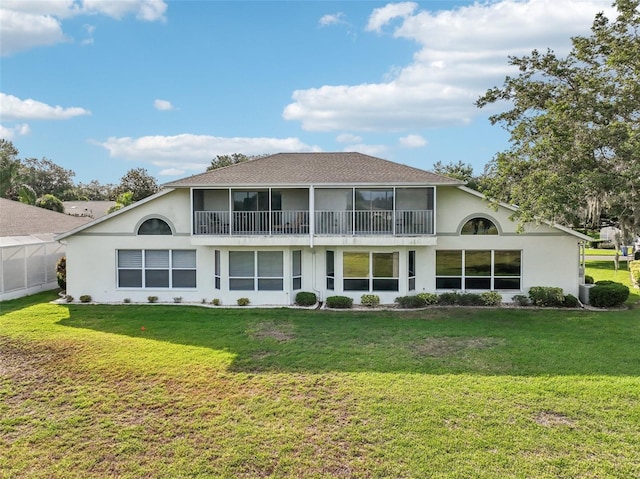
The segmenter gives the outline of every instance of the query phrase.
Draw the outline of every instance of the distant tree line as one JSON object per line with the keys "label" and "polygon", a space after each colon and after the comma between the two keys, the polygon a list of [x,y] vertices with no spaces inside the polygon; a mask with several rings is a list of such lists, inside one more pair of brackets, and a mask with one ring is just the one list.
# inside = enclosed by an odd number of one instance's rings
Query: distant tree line
{"label": "distant tree line", "polygon": [[47,158],[32,158],[20,159],[18,151],[10,141],[0,138],[0,197],[11,199],[57,211],[63,212],[62,202],[83,200],[88,201],[117,201],[121,199],[125,206],[157,192],[159,188],[157,181],[143,168],[135,168],[128,171],[121,179],[119,184],[103,184],[94,179],[88,183],[74,183],[75,171],[63,168]]}

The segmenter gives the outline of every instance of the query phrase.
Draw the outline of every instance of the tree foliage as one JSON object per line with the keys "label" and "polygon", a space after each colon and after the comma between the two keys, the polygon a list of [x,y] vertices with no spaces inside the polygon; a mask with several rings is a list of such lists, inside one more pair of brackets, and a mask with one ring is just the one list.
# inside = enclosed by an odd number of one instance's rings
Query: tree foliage
{"label": "tree foliage", "polygon": [[116,189],[118,194],[121,195],[126,192],[131,192],[133,201],[138,201],[151,195],[156,193],[159,189],[156,179],[149,174],[145,168],[135,168],[129,170],[121,179],[120,183]]}
{"label": "tree foliage", "polygon": [[248,156],[244,154],[240,153],[234,153],[230,155],[218,155],[213,159],[211,160],[211,164],[207,167],[206,171],[209,171],[221,168],[263,157],[264,155],[258,155]]}
{"label": "tree foliage", "polygon": [[64,213],[64,206],[61,200],[53,195],[49,194],[45,194],[36,200],[35,205],[36,206],[43,208],[61,213]]}
{"label": "tree foliage", "polygon": [[0,139],[0,197],[9,198],[14,197],[17,193],[17,186],[19,183],[19,177],[21,165],[21,161],[17,157],[19,153],[10,140]]}
{"label": "tree foliage", "polygon": [[456,163],[451,162],[447,164],[443,164],[441,161],[437,161],[432,167],[432,171],[437,174],[456,179],[466,182],[467,186],[472,189],[482,191],[483,187],[483,177],[474,175],[473,165],[459,161]]}
{"label": "tree foliage", "polygon": [[561,222],[597,221],[602,211],[617,218],[626,236],[640,230],[640,0],[617,0],[614,4],[619,14],[613,23],[601,13],[596,16],[589,36],[572,38],[572,51],[563,59],[551,51],[543,53],[534,50],[530,55],[510,58],[510,63],[518,68],[519,75],[506,77],[503,85],[489,90],[475,103],[480,107],[507,101],[512,109],[490,116],[491,124],[500,124],[511,133],[511,148],[496,155],[486,169],[490,179],[487,192],[493,199],[518,204],[516,216],[523,223],[542,219]]}
{"label": "tree foliage", "polygon": [[22,182],[33,189],[38,197],[42,196],[46,194],[51,194],[57,197],[62,196],[64,192],[74,187],[73,180],[75,174],[72,170],[64,169],[52,161],[46,158],[39,159],[33,158],[23,160],[20,174]]}

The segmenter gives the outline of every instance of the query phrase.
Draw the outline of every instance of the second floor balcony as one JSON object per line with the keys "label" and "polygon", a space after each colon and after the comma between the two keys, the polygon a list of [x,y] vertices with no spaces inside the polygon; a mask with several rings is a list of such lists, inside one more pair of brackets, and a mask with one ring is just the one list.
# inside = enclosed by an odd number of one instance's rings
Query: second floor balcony
{"label": "second floor balcony", "polygon": [[340,235],[434,235],[433,210],[355,211],[316,211],[312,214],[306,210],[293,210],[289,211],[195,211],[195,235]]}

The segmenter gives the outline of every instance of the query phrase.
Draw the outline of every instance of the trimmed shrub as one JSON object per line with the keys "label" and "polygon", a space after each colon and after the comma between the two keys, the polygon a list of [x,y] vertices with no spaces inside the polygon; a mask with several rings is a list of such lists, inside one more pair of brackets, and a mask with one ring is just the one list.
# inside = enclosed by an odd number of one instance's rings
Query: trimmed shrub
{"label": "trimmed shrub", "polygon": [[530,287],[529,293],[529,297],[535,306],[548,307],[559,307],[563,306],[564,300],[564,296],[562,288],[556,287],[538,286]]}
{"label": "trimmed shrub", "polygon": [[462,306],[480,306],[484,304],[481,298],[480,294],[474,293],[461,293],[458,297],[458,304]]}
{"label": "trimmed shrub", "polygon": [[372,294],[365,294],[361,296],[361,298],[360,303],[365,306],[367,306],[373,308],[377,307],[380,303],[380,299],[378,295]]}
{"label": "trimmed shrub", "polygon": [[295,304],[302,306],[314,306],[317,302],[317,297],[315,293],[311,292],[298,292],[295,297]]}
{"label": "trimmed shrub", "polygon": [[425,306],[437,304],[438,302],[438,295],[433,293],[421,292],[416,295],[419,299],[423,301]]}
{"label": "trimmed shrub", "polygon": [[147,299],[149,303],[156,303],[158,300],[158,296],[148,296]]}
{"label": "trimmed shrub", "polygon": [[531,303],[529,298],[527,295],[523,295],[519,294],[520,295],[514,295],[512,298],[514,303],[518,306],[525,307],[530,305]]}
{"label": "trimmed shrub", "polygon": [[92,301],[92,297],[89,295],[81,295],[79,298],[80,302],[84,303],[88,303]]}
{"label": "trimmed shrub", "polygon": [[629,293],[629,288],[625,285],[619,283],[608,281],[601,281],[596,283],[596,285],[589,290],[589,301],[592,306],[600,308],[604,308],[620,306],[622,304],[628,299]]}
{"label": "trimmed shrub", "polygon": [[66,302],[70,303],[74,301],[74,297],[70,295],[65,295],[64,298]]}
{"label": "trimmed shrub", "polygon": [[183,298],[179,296],[177,297],[173,297],[174,304],[175,303],[181,303],[183,299]]}
{"label": "trimmed shrub", "polygon": [[594,284],[594,279],[593,277],[589,275],[585,275],[585,284]]}
{"label": "trimmed shrub", "polygon": [[483,305],[488,306],[496,306],[501,304],[502,300],[502,296],[500,293],[493,291],[488,291],[480,294],[480,298]]}
{"label": "trimmed shrub", "polygon": [[240,306],[246,306],[250,304],[250,302],[249,298],[243,297],[237,299],[237,305]]}
{"label": "trimmed shrub", "polygon": [[399,308],[408,309],[420,308],[425,306],[426,304],[424,299],[419,296],[421,295],[416,295],[414,296],[403,296],[395,298],[394,302],[398,305]]}
{"label": "trimmed shrub", "polygon": [[213,304],[215,306],[220,306],[221,304],[221,300],[218,298],[214,298],[213,300],[212,298],[211,304]]}
{"label": "trimmed shrub", "polygon": [[124,298],[123,302],[126,304],[130,304],[131,303],[131,299],[129,298]]}
{"label": "trimmed shrub", "polygon": [[330,296],[326,298],[326,303],[327,307],[331,308],[340,309],[348,309],[352,308],[353,304],[353,299],[345,296]]}
{"label": "trimmed shrub", "polygon": [[458,304],[459,300],[459,293],[455,292],[444,292],[446,293],[441,293],[438,298],[438,304],[441,305],[454,305]]}
{"label": "trimmed shrub", "polygon": [[576,308],[580,307],[580,303],[578,299],[574,296],[570,294],[566,295],[565,296],[563,305],[568,308]]}

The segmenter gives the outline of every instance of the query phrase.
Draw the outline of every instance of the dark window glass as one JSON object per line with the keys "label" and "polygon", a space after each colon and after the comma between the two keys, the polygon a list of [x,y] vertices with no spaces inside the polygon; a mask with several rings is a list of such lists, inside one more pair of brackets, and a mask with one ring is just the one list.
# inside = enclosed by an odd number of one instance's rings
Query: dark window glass
{"label": "dark window glass", "polygon": [[497,276],[521,276],[521,252],[517,250],[503,250],[494,252],[494,274]]}
{"label": "dark window glass", "polygon": [[398,287],[399,281],[396,279],[373,279],[373,291],[398,291]]}
{"label": "dark window glass", "polygon": [[258,290],[271,291],[283,291],[283,279],[266,279],[258,278]]}
{"label": "dark window glass", "polygon": [[136,270],[120,269],[118,272],[118,283],[119,287],[135,287],[139,288],[142,287],[142,270]]}
{"label": "dark window glass", "polygon": [[494,278],[494,288],[498,290],[520,290],[520,278],[512,278]]}
{"label": "dark window glass", "polygon": [[141,224],[138,230],[138,235],[173,235],[170,227],[164,220],[156,218],[152,218],[147,220]]}
{"label": "dark window glass", "polygon": [[161,287],[165,288],[169,287],[169,270],[145,270],[145,287]]}
{"label": "dark window glass", "polygon": [[465,276],[491,276],[491,251],[471,251],[467,250],[465,253]]}
{"label": "dark window glass", "polygon": [[172,270],[172,286],[175,288],[196,288],[196,270]]}
{"label": "dark window glass", "polygon": [[369,279],[344,279],[344,291],[369,291]]}
{"label": "dark window glass", "polygon": [[462,276],[462,250],[441,250],[436,252],[436,276]]}
{"label": "dark window glass", "polygon": [[229,286],[230,290],[244,290],[244,291],[248,290],[253,291],[254,289],[254,278],[240,278],[242,279],[234,278],[230,278],[229,282]]}
{"label": "dark window glass", "polygon": [[491,278],[467,277],[465,280],[465,289],[491,290]]}
{"label": "dark window glass", "polygon": [[455,289],[459,290],[462,289],[462,278],[448,277],[440,278],[436,278],[436,289]]}
{"label": "dark window glass", "polygon": [[494,223],[486,218],[478,217],[479,218],[474,218],[466,222],[463,226],[461,233],[463,235],[497,235],[498,231]]}

